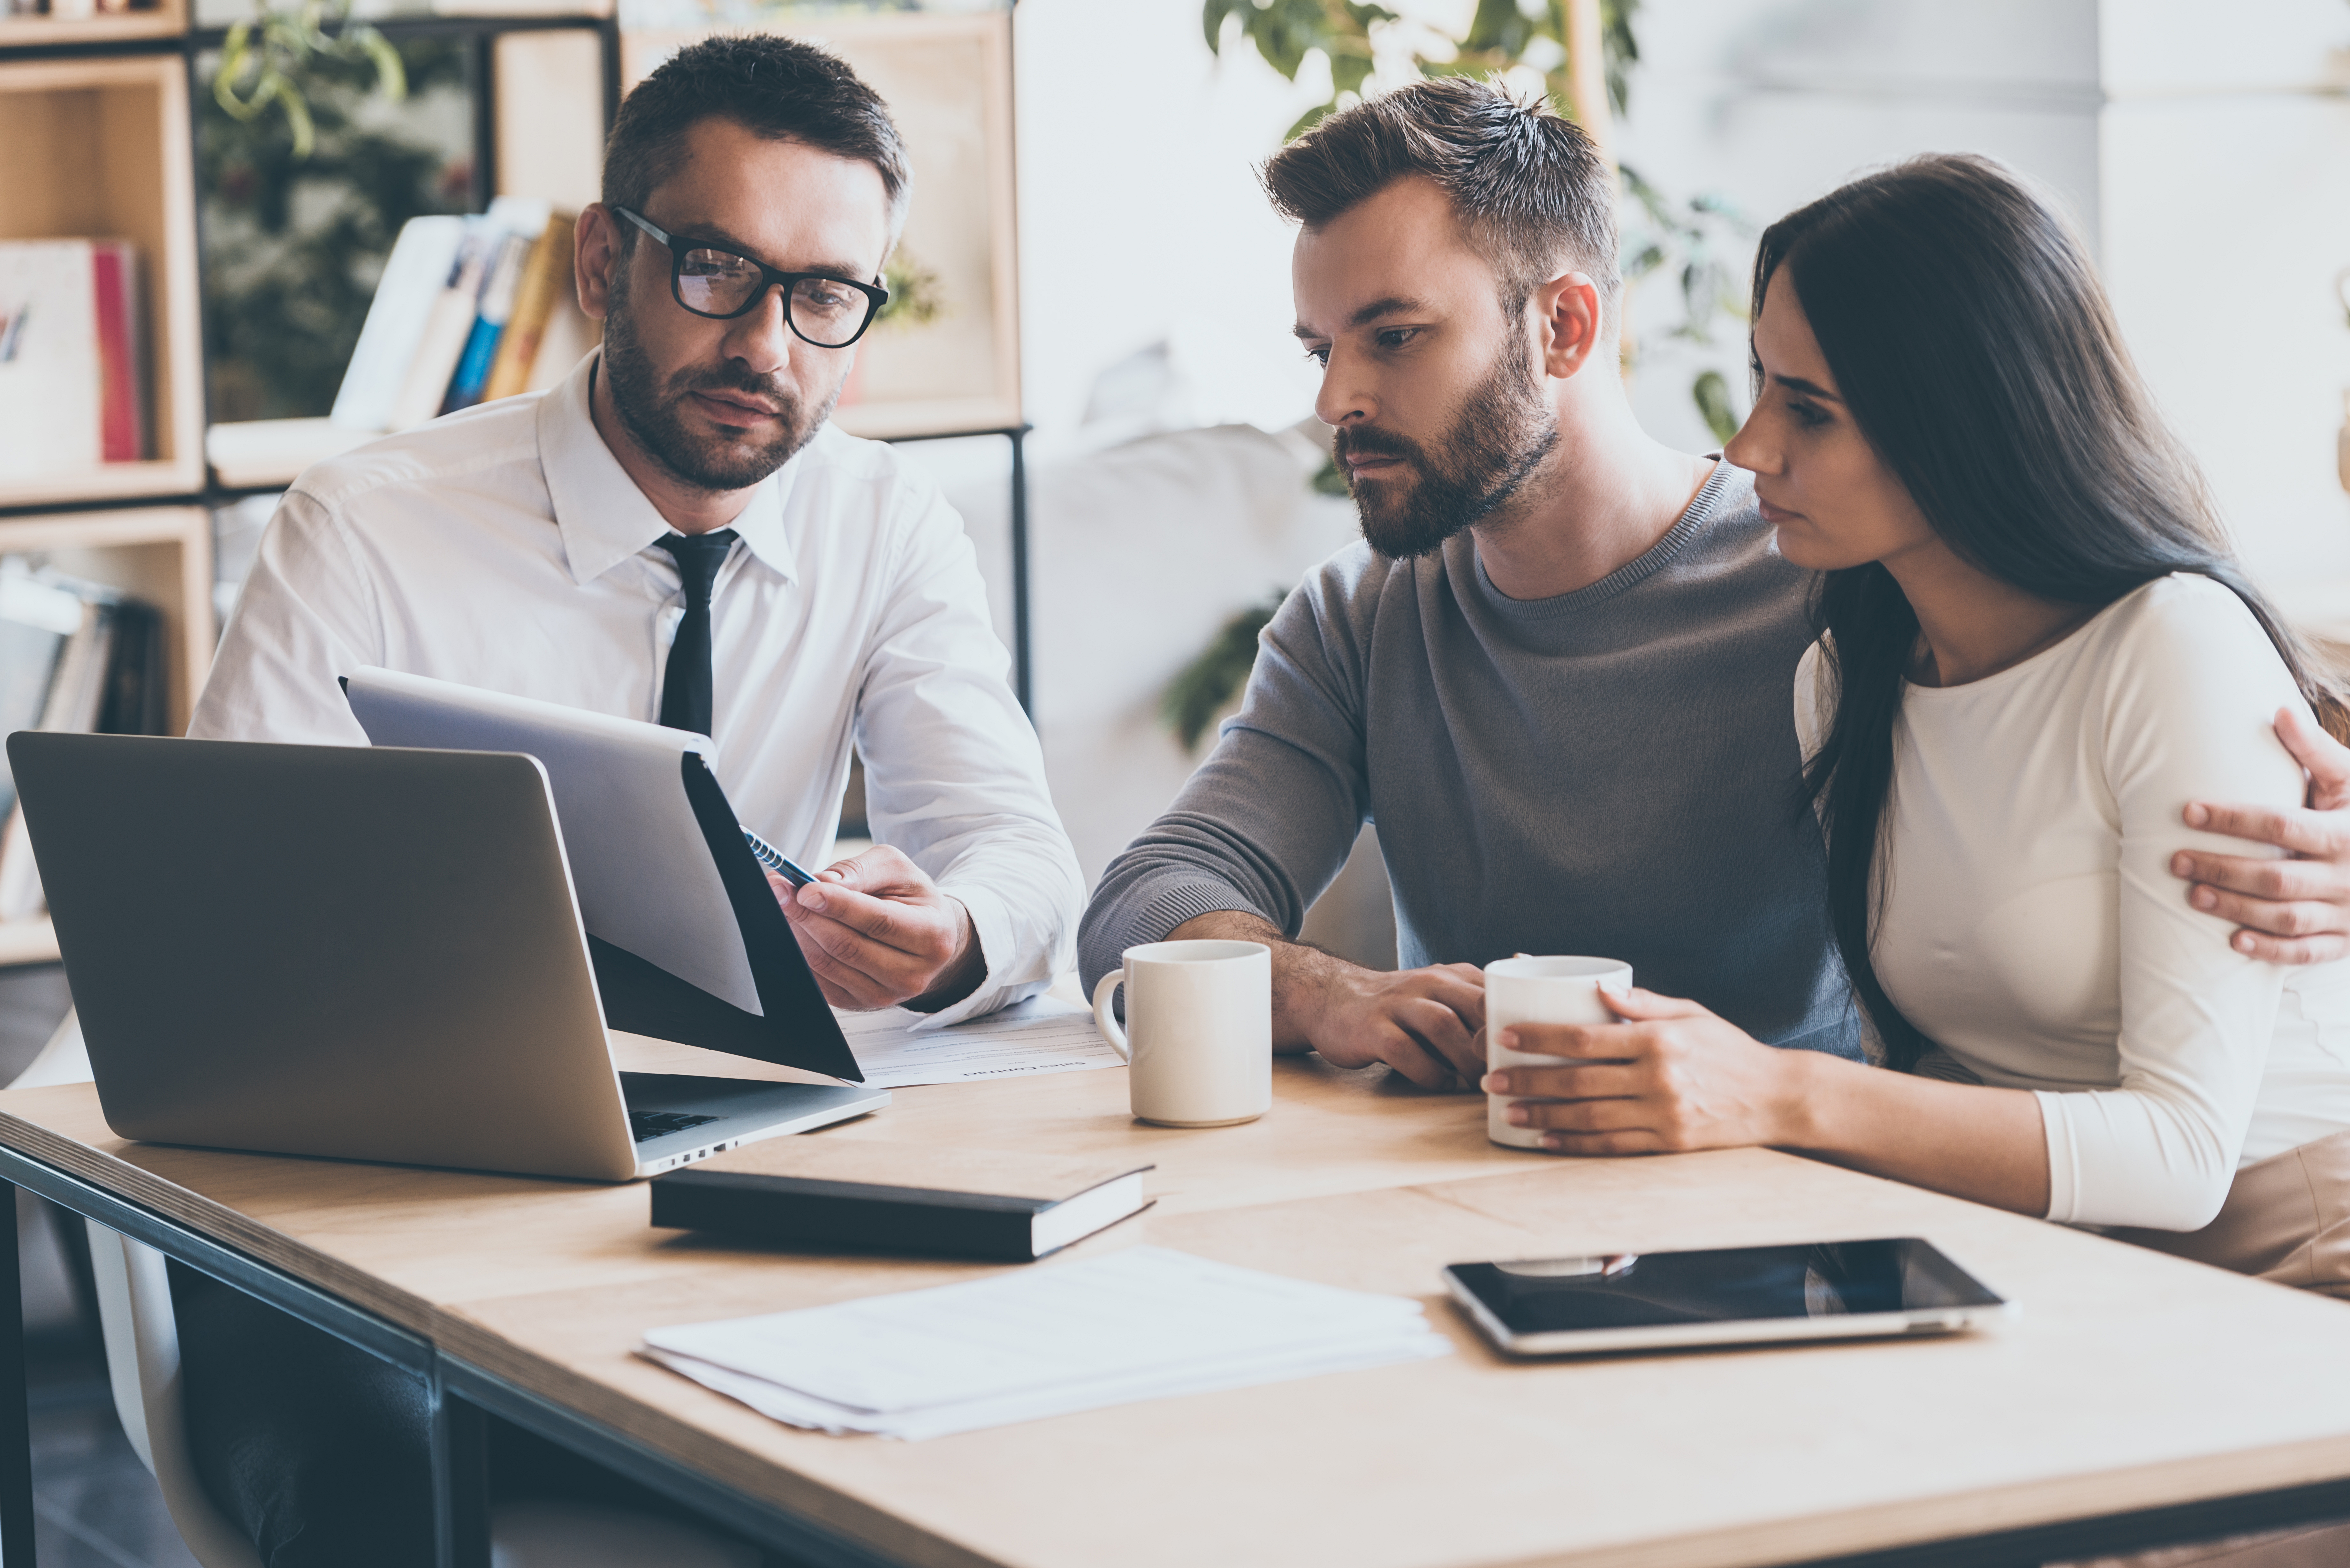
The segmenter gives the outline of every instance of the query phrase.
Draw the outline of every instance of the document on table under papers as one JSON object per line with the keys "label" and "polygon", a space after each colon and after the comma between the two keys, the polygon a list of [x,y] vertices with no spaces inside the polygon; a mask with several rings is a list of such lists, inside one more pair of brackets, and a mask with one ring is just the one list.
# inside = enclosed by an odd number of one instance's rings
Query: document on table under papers
{"label": "document on table under papers", "polygon": [[987,1279],[750,1318],[650,1331],[640,1354],[783,1422],[837,1433],[867,1432],[914,1440],[1147,1399],[1225,1389],[1445,1355],[1451,1342],[1428,1325],[1419,1301],[1345,1290],[1229,1265],[1167,1249],[1139,1246],[1098,1258],[1040,1265]]}
{"label": "document on table under papers", "polygon": [[924,1016],[897,1007],[863,1013],[836,1010],[836,1015],[869,1086],[881,1088],[1050,1074],[1121,1065],[1122,1060],[1097,1031],[1090,1010],[1051,996],[1039,996],[971,1022],[915,1033],[911,1029]]}

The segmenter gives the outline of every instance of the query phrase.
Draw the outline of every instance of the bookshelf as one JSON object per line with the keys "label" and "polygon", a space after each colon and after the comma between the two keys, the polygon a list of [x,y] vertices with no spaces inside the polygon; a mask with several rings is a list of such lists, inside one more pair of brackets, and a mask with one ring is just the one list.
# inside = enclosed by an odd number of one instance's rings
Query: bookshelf
{"label": "bookshelf", "polygon": [[174,732],[184,732],[216,640],[212,600],[213,564],[210,514],[201,505],[179,505],[0,518],[0,555],[39,553],[64,573],[110,586],[157,607],[163,621],[169,722]]}
{"label": "bookshelf", "polygon": [[0,48],[27,48],[167,39],[184,34],[188,25],[187,0],[164,0],[153,8],[96,15],[87,18],[62,19],[46,16],[0,16]]}
{"label": "bookshelf", "polygon": [[[213,646],[210,514],[192,501],[204,486],[203,401],[194,182],[187,60],[181,46],[188,26],[187,0],[166,0],[155,8],[69,19],[37,16],[0,17],[0,146],[8,149],[8,179],[0,182],[0,239],[94,238],[129,240],[137,249],[145,345],[151,457],[66,470],[44,470],[0,443],[0,555],[36,554],[66,573],[110,585],[153,605],[163,621],[169,723],[183,730]],[[58,951],[50,921],[39,919],[0,924],[0,966],[56,961]]]}
{"label": "bookshelf", "polygon": [[[214,646],[211,516],[202,505],[178,505],[0,518],[0,555],[39,554],[65,573],[109,585],[156,607],[163,621],[169,722],[174,733],[184,732]],[[0,923],[0,966],[56,961],[58,955],[53,929],[47,919]]]}
{"label": "bookshelf", "polygon": [[[0,147],[7,148],[8,178],[0,181],[0,239],[120,238],[138,246],[148,337],[153,458],[99,464],[80,471],[25,470],[0,452],[0,511],[51,504],[190,494],[203,486],[202,354],[194,192],[186,65],[173,54],[0,60]],[[146,14],[131,13],[111,20],[143,21]]]}

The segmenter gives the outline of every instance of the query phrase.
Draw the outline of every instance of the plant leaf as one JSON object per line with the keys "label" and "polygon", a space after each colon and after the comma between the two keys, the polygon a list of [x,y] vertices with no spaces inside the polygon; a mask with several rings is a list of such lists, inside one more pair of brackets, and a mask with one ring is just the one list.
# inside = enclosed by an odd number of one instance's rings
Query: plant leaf
{"label": "plant leaf", "polygon": [[1162,694],[1161,714],[1188,751],[1194,748],[1218,711],[1242,689],[1253,669],[1258,649],[1259,635],[1286,597],[1284,593],[1276,592],[1231,617],[1198,657],[1178,672]]}
{"label": "plant leaf", "polygon": [[1741,422],[1734,410],[1726,379],[1718,370],[1707,369],[1697,378],[1691,388],[1692,400],[1716,441],[1726,445],[1737,432]]}
{"label": "plant leaf", "polygon": [[407,89],[404,66],[397,50],[371,26],[355,25],[346,28],[342,39],[343,44],[363,50],[375,67],[379,92],[390,101],[398,102],[404,100]]}
{"label": "plant leaf", "polygon": [[294,156],[298,160],[307,160],[315,149],[315,126],[307,100],[287,77],[280,72],[272,80],[272,92],[286,115],[292,138]]}
{"label": "plant leaf", "polygon": [[1237,7],[1249,4],[1249,0],[1205,0],[1202,20],[1207,42],[1212,53],[1220,55],[1224,19]]}

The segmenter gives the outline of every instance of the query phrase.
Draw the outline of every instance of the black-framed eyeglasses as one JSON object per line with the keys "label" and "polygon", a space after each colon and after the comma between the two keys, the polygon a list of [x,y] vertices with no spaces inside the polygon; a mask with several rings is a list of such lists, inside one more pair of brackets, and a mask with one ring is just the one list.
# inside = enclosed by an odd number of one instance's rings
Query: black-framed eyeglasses
{"label": "black-framed eyeglasses", "polygon": [[615,206],[617,212],[671,251],[672,294],[680,306],[707,318],[732,319],[748,313],[776,286],[785,291],[787,321],[795,334],[814,346],[836,348],[855,344],[889,298],[888,289],[821,274],[783,272],[733,251],[705,242],[671,235],[634,211]]}

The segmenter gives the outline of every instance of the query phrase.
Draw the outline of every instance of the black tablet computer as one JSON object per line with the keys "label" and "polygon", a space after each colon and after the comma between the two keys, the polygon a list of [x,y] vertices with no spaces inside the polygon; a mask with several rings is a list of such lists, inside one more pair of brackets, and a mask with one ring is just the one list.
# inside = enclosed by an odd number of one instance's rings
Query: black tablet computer
{"label": "black tablet computer", "polygon": [[1923,1239],[1896,1238],[1726,1249],[1453,1264],[1443,1272],[1452,1294],[1497,1347],[1513,1355],[1555,1355],[1794,1341],[1945,1334],[1970,1328],[2016,1310]]}

